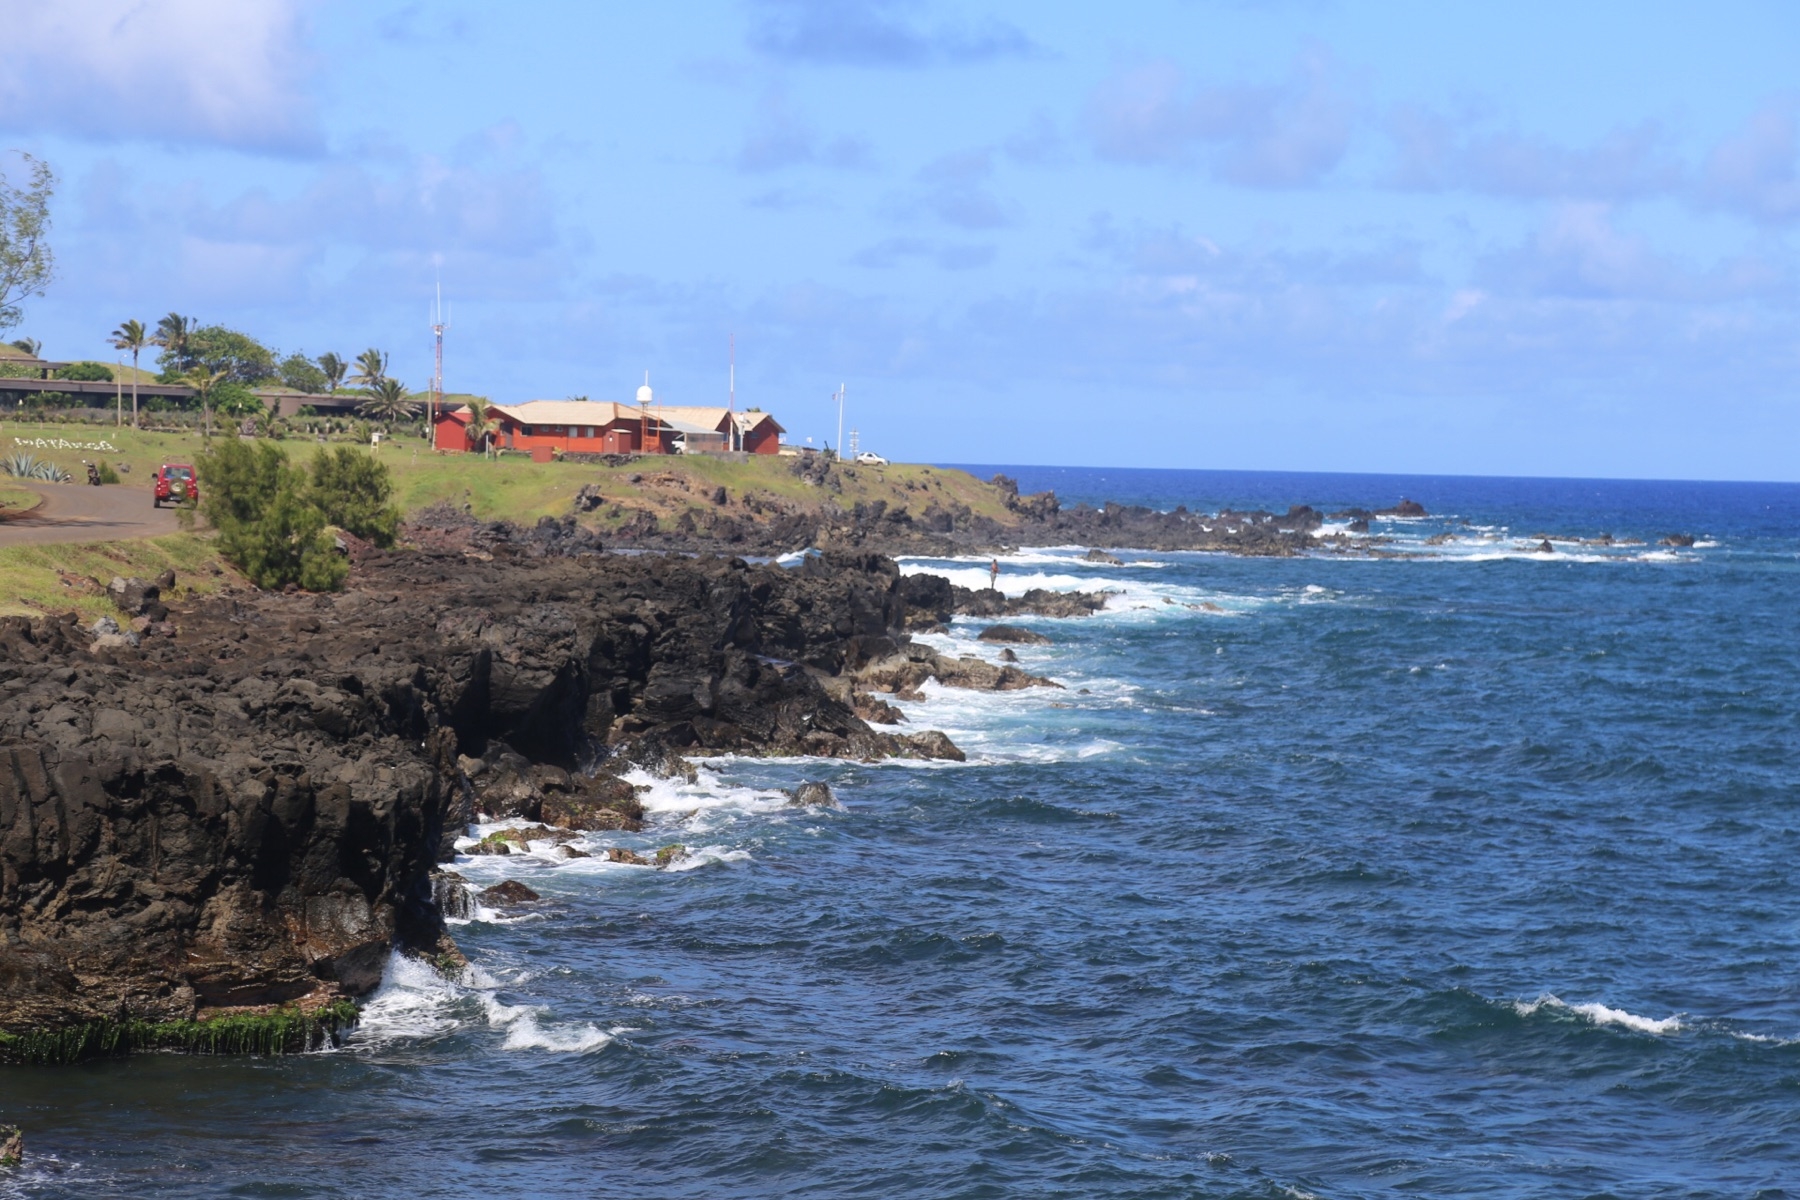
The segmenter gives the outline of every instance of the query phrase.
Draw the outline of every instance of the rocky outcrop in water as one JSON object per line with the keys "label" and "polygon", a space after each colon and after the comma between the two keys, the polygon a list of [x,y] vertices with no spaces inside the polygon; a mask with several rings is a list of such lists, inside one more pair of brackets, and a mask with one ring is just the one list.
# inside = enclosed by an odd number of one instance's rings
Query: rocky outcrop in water
{"label": "rocky outcrop in water", "polygon": [[996,624],[984,629],[978,636],[978,640],[987,642],[1042,645],[1051,643],[1051,639],[1043,634],[1020,627],[1004,624]]}

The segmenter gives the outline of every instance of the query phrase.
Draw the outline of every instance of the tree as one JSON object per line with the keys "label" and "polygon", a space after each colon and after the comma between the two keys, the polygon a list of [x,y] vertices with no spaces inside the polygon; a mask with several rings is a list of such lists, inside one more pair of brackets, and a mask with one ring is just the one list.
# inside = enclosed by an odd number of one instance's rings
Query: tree
{"label": "tree", "polygon": [[11,343],[15,348],[25,352],[34,358],[39,358],[42,344],[40,340],[29,338],[20,338]]}
{"label": "tree", "polygon": [[131,353],[133,361],[132,393],[133,405],[133,428],[139,427],[138,384],[138,365],[140,352],[149,342],[146,327],[139,321],[132,319],[123,323],[112,334],[110,340],[114,347]]}
{"label": "tree", "polygon": [[61,380],[92,382],[113,382],[114,374],[112,369],[101,363],[84,360],[68,364],[54,373],[54,378]]}
{"label": "tree", "polygon": [[290,465],[282,451],[267,441],[251,447],[236,439],[225,439],[208,449],[198,460],[203,510],[209,522],[219,531],[219,551],[261,588],[278,588],[293,583],[312,591],[332,590],[340,585],[349,567],[335,552],[325,530],[326,516],[307,496],[308,473]]}
{"label": "tree", "polygon": [[350,378],[350,382],[372,389],[385,379],[388,362],[388,355],[372,347],[356,357],[358,372]]}
{"label": "tree", "polygon": [[492,405],[487,401],[478,397],[472,397],[466,402],[471,414],[466,434],[468,438],[477,445],[485,456],[488,452],[490,441],[499,432],[501,425],[499,415],[492,411]]}
{"label": "tree", "polygon": [[283,358],[277,366],[276,373],[283,386],[306,394],[317,394],[326,391],[327,382],[325,373],[318,364],[303,353],[294,353]]}
{"label": "tree", "polygon": [[249,387],[235,380],[222,378],[211,390],[212,407],[216,413],[232,418],[241,418],[263,413],[265,409],[263,402]]}
{"label": "tree", "polygon": [[195,326],[194,319],[172,312],[159,321],[155,332],[149,339],[150,344],[162,347],[163,353],[158,356],[158,365],[163,367],[164,382],[174,381],[197,365],[189,350],[189,341]]}
{"label": "tree", "polygon": [[308,497],[330,523],[358,537],[385,548],[394,545],[401,513],[390,503],[393,489],[388,468],[366,451],[347,446],[340,446],[320,454],[313,462]]}
{"label": "tree", "polygon": [[17,326],[23,318],[22,302],[30,296],[42,296],[54,276],[54,257],[45,237],[50,224],[49,205],[57,180],[48,165],[29,154],[19,152],[29,180],[22,185],[13,184],[0,172],[0,331]]}
{"label": "tree", "polygon": [[343,384],[349,365],[334,353],[328,352],[317,359],[317,364],[325,379],[325,391],[332,394]]}
{"label": "tree", "polygon": [[204,367],[194,367],[182,378],[182,382],[193,388],[196,396],[201,404],[203,414],[205,437],[211,438],[211,400],[214,389],[225,380],[225,373],[210,371]]}
{"label": "tree", "polygon": [[222,374],[230,380],[250,387],[275,376],[275,352],[247,334],[219,325],[211,325],[189,331],[187,351],[192,363]]}
{"label": "tree", "polygon": [[372,420],[391,422],[409,420],[417,415],[417,405],[408,400],[405,386],[396,379],[382,379],[371,388],[371,398],[359,405],[359,411]]}

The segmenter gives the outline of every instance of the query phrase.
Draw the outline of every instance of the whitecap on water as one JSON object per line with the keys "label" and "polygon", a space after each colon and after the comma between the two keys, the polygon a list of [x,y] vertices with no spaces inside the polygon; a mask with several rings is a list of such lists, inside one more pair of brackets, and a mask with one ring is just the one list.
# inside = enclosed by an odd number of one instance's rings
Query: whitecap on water
{"label": "whitecap on water", "polygon": [[[459,979],[451,979],[421,960],[397,953],[390,956],[380,987],[362,1007],[359,1021],[346,1040],[347,1047],[374,1046],[433,1038],[482,1022],[491,1028],[506,1031],[506,1049],[541,1049],[555,1052],[582,1053],[609,1045],[615,1036],[590,1023],[557,1024],[543,1020],[550,1010],[541,1005],[503,1003],[496,994],[503,982],[474,964],[463,970]],[[511,982],[515,986],[530,978],[522,973]]]}
{"label": "whitecap on water", "polygon": [[1637,1032],[1661,1036],[1680,1031],[1684,1026],[1679,1014],[1660,1019],[1646,1017],[1599,1003],[1569,1004],[1552,994],[1546,993],[1533,1002],[1513,1001],[1513,1007],[1521,1016],[1529,1017],[1542,1010],[1572,1014],[1600,1026],[1616,1026]]}
{"label": "whitecap on water", "polygon": [[933,679],[919,688],[920,701],[889,700],[904,711],[913,727],[943,730],[968,756],[968,765],[991,765],[1000,763],[1073,761],[1110,753],[1121,747],[1115,740],[1084,734],[1080,727],[1080,708],[1070,704],[1110,706],[1128,702],[1135,687],[1105,680],[1083,681],[1092,694],[1072,698],[1068,692],[1039,689],[994,692],[945,687]]}
{"label": "whitecap on water", "polygon": [[602,1048],[614,1041],[614,1036],[591,1023],[546,1027],[539,1018],[548,1011],[544,1006],[524,1004],[514,1005],[505,1004],[492,995],[482,995],[481,999],[488,1024],[492,1027],[506,1030],[504,1048],[510,1050],[538,1049],[564,1053],[583,1053]]}

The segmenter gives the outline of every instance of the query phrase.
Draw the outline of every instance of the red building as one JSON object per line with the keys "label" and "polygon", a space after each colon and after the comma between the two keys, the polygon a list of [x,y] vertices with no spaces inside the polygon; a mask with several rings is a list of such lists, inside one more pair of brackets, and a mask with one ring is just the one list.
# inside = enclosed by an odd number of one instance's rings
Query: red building
{"label": "red building", "polygon": [[[644,408],[603,401],[541,400],[515,405],[490,405],[487,410],[498,422],[491,444],[499,448],[532,453],[533,459],[548,460],[555,451],[579,453],[680,453],[740,451],[762,454],[778,454],[782,428],[767,412],[734,413],[724,408],[652,406],[647,420]],[[465,406],[439,415],[434,427],[434,447],[440,451],[463,452],[483,449],[470,438],[471,411]]]}

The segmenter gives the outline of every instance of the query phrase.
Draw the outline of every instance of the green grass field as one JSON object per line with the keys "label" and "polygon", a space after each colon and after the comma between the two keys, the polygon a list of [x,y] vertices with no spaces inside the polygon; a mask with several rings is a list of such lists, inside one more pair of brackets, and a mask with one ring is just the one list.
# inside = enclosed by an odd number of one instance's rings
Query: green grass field
{"label": "green grass field", "polygon": [[[751,492],[809,512],[828,505],[848,510],[860,502],[882,501],[920,514],[935,503],[946,508],[962,505],[1004,524],[1014,522],[997,489],[965,473],[910,463],[876,467],[845,465],[835,471],[836,489],[809,484],[792,472],[793,459],[773,456],[736,461],[700,456],[648,457],[618,467],[562,462],[534,463],[522,455],[439,455],[421,440],[401,438],[369,451],[390,467],[398,505],[407,513],[444,500],[483,519],[534,523],[539,517],[568,515],[576,492],[584,485],[597,485],[606,503],[579,519],[604,531],[641,510],[676,519],[684,509],[713,511],[711,497],[718,487],[726,488],[734,514],[745,514],[739,503]],[[0,548],[0,615],[75,609],[88,619],[111,613],[104,586],[114,575],[152,577],[172,567],[186,587],[203,592],[243,581],[217,554],[211,537],[201,531],[145,540]],[[199,433],[153,433],[108,427],[0,422],[0,454],[22,449],[55,462],[80,478],[84,458],[114,463],[125,485],[146,486],[161,462],[194,462],[204,447]],[[308,462],[323,447],[312,439],[291,439],[277,443],[295,462]],[[35,494],[0,481],[0,505],[35,503]],[[106,450],[58,443],[106,443]]]}
{"label": "green grass field", "polygon": [[[559,462],[534,463],[519,453],[485,459],[478,455],[440,455],[418,438],[399,438],[370,451],[391,468],[398,503],[407,513],[438,501],[468,506],[477,517],[530,523],[545,515],[561,516],[569,512],[575,492],[585,484],[597,485],[611,506],[648,509],[661,515],[678,515],[683,508],[704,508],[712,491],[722,485],[735,500],[752,491],[809,509],[829,503],[848,510],[859,502],[882,501],[920,513],[934,501],[946,507],[959,504],[1006,524],[1013,520],[995,489],[965,473],[907,463],[878,467],[847,465],[838,468],[838,492],[809,485],[791,472],[791,459],[771,455],[740,462],[702,456],[645,457],[622,467]],[[22,449],[51,460],[80,478],[82,459],[103,459],[121,466],[124,484],[146,484],[159,464],[171,461],[192,462],[203,450],[199,433],[150,433],[125,428],[0,422],[0,454]],[[308,461],[322,446],[312,439],[290,438],[277,444],[298,463]],[[110,450],[58,448],[56,442],[109,444]],[[586,520],[605,525],[605,509]]]}

